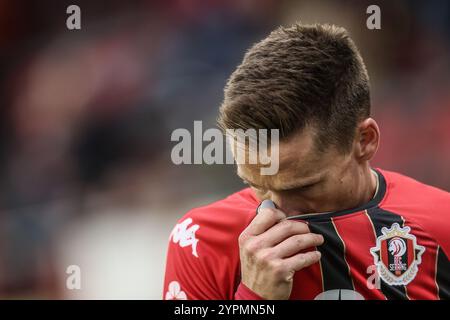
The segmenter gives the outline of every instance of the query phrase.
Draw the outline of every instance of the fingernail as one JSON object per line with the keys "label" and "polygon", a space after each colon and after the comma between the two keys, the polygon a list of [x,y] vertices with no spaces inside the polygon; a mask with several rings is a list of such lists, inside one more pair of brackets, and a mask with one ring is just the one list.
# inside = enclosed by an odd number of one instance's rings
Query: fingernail
{"label": "fingernail", "polygon": [[260,206],[262,208],[275,208],[275,206],[274,202],[268,199],[267,199],[263,201],[262,202]]}
{"label": "fingernail", "polygon": [[266,199],[267,200],[262,201],[258,209],[258,212],[260,209],[269,208],[274,208],[274,209],[276,208],[274,202],[270,200]]}

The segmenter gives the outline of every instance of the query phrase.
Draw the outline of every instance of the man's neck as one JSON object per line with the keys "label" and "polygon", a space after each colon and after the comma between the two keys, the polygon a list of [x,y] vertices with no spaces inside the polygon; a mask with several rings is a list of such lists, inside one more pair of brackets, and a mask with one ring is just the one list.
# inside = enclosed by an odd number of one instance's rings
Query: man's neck
{"label": "man's neck", "polygon": [[379,181],[377,172],[368,166],[366,170],[365,168],[360,182],[360,187],[361,193],[359,194],[359,198],[354,206],[354,207],[358,207],[363,205],[367,203],[373,199],[376,195],[379,187],[378,182]]}
{"label": "man's neck", "polygon": [[[342,203],[340,208],[336,208],[335,210],[331,211],[326,211],[307,213],[302,215],[317,214],[326,214],[332,212],[356,208],[362,206],[370,201],[375,197],[377,193],[379,188],[378,181],[378,173],[374,170],[368,166],[363,171],[360,176],[360,180],[358,181],[359,191],[355,198],[351,200],[347,203]],[[293,216],[298,216],[297,214]]]}

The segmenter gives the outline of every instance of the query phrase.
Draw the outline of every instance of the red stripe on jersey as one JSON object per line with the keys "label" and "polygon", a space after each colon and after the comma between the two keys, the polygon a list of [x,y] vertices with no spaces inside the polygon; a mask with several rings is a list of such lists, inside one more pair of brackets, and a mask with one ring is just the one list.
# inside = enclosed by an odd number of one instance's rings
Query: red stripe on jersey
{"label": "red stripe on jersey", "polygon": [[421,262],[418,266],[418,271],[415,277],[407,286],[408,297],[411,299],[423,299],[421,300],[439,299],[438,292],[438,288],[435,281],[436,275],[436,266],[437,246],[435,241],[419,227],[417,227],[412,223],[410,224],[406,219],[405,224],[411,228],[411,232],[416,238],[417,244],[425,247],[426,248],[424,252],[421,256]]}
{"label": "red stripe on jersey", "polygon": [[[302,269],[295,273],[293,283],[293,288],[298,288],[297,290],[293,290],[289,300],[312,300],[318,295],[323,292],[323,283],[321,270],[320,263],[316,263],[306,268]],[[312,251],[313,250],[308,250],[304,252]]]}
{"label": "red stripe on jersey", "polygon": [[382,241],[381,246],[381,251],[382,261],[386,264],[390,263],[389,262],[388,253],[388,245],[387,241]]}
{"label": "red stripe on jersey", "polygon": [[415,256],[415,251],[413,247],[413,241],[410,239],[408,239],[407,242],[407,259],[408,267],[414,261],[416,257]]}
{"label": "red stripe on jersey", "polygon": [[380,290],[374,289],[369,289],[367,285],[367,278],[373,274],[367,272],[367,267],[374,265],[374,259],[369,249],[376,246],[376,240],[373,227],[371,222],[365,211],[356,214],[352,214],[350,219],[350,215],[339,217],[333,219],[335,226],[345,245],[346,251],[346,260],[349,264],[350,272],[354,284],[355,290],[361,294],[367,299],[386,299]]}

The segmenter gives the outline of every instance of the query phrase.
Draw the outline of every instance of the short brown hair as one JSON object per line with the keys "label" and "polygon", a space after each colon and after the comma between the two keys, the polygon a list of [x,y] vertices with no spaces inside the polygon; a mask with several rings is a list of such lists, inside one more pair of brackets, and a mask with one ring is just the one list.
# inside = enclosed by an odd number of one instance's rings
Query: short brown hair
{"label": "short brown hair", "polygon": [[317,132],[318,147],[322,150],[330,144],[335,144],[340,151],[348,151],[351,146],[356,126],[359,121],[370,116],[370,93],[368,75],[360,53],[344,28],[331,25],[306,25],[296,24],[287,28],[281,27],[274,31],[266,38],[249,49],[242,62],[232,74],[224,90],[225,94],[218,121],[219,126],[223,129],[279,129],[280,139],[286,138],[310,124]]}

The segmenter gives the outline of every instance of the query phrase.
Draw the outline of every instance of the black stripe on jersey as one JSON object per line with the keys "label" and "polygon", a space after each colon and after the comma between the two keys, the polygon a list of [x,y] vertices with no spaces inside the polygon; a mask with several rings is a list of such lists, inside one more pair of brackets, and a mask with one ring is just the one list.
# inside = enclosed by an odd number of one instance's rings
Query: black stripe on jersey
{"label": "black stripe on jersey", "polygon": [[327,222],[315,223],[310,223],[309,225],[311,232],[323,235],[324,239],[324,244],[316,248],[321,252],[322,256],[320,261],[323,284],[323,291],[335,289],[345,289],[354,290],[354,286],[350,274],[349,267],[345,259],[345,246],[336,229],[331,220]]}
{"label": "black stripe on jersey", "polygon": [[[402,227],[404,227],[404,221],[402,217],[398,215],[382,209],[378,207],[371,209],[367,210],[367,213],[373,225],[376,234],[376,238],[382,235],[381,229],[384,227],[390,228],[394,223],[398,223]],[[380,288],[382,292],[388,300],[407,300],[409,299],[406,293],[406,289],[404,285],[389,285],[380,278]]]}
{"label": "black stripe on jersey", "polygon": [[438,294],[440,299],[450,300],[450,263],[448,258],[445,254],[442,248],[438,247],[436,267],[436,283],[438,287]]}

